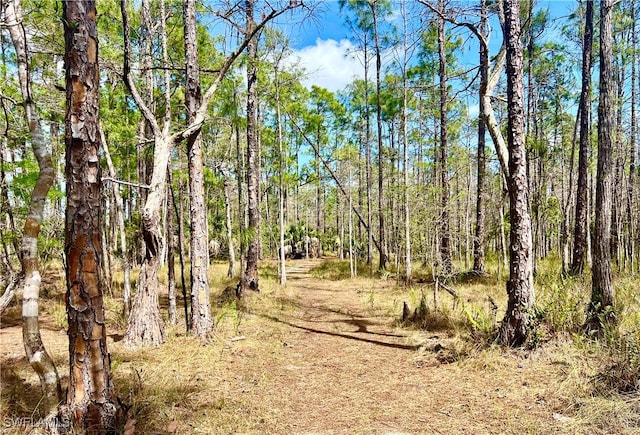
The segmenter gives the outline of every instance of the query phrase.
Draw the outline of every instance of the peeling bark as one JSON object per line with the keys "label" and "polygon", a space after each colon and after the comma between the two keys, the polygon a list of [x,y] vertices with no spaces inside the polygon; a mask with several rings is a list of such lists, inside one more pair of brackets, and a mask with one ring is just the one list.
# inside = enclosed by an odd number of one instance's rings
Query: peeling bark
{"label": "peeling bark", "polygon": [[66,296],[67,306],[70,364],[69,385],[66,404],[59,410],[63,426],[70,424],[74,432],[87,433],[118,433],[120,410],[113,385],[106,337],[105,312],[103,304],[103,283],[100,276],[101,215],[100,138],[98,127],[99,95],[98,45],[95,1],[76,1],[63,1],[66,49],[67,110],[65,128],[67,197],[65,241],[67,288]]}
{"label": "peeling bark", "polygon": [[525,140],[523,61],[523,51],[521,37],[520,8],[519,0],[504,0],[505,24],[505,34],[507,62],[508,135],[509,161],[509,173],[507,177],[507,186],[509,194],[511,227],[510,232],[510,277],[507,283],[508,303],[506,313],[500,328],[498,340],[505,345],[518,346],[526,343],[531,331],[531,311],[534,301],[531,219],[529,204],[529,192]]}
{"label": "peeling bark", "polygon": [[[210,304],[208,274],[209,259],[208,244],[208,236],[205,201],[202,147],[202,137],[200,129],[196,129],[187,138],[191,232],[190,236],[191,258],[191,333],[198,336],[204,337],[212,331],[214,324],[210,311]],[[199,71],[195,11],[195,0],[185,0],[183,4],[186,82],[185,103],[187,107],[187,122],[193,122],[201,103],[201,93]]]}

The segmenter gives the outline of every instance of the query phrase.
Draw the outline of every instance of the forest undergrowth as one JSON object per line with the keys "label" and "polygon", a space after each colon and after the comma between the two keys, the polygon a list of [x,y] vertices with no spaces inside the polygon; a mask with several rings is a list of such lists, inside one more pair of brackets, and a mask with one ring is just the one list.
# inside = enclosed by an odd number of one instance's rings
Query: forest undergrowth
{"label": "forest undergrowth", "polygon": [[[178,324],[168,327],[168,341],[161,347],[130,352],[120,344],[127,324],[121,313],[121,273],[113,273],[112,293],[105,298],[112,369],[118,395],[128,412],[129,425],[138,433],[604,433],[640,433],[640,302],[637,291],[637,278],[623,275],[616,277],[617,323],[598,337],[585,335],[582,328],[590,285],[589,277],[563,278],[556,261],[540,261],[536,276],[537,305],[535,309],[536,330],[525,349],[505,349],[492,342],[506,305],[505,284],[498,276],[497,265],[492,263],[486,276],[460,274],[443,282],[457,297],[440,287],[438,292],[430,269],[418,270],[416,282],[408,288],[398,281],[392,268],[382,279],[363,265],[357,278],[350,279],[349,263],[327,258],[323,260],[290,260],[288,287],[278,285],[276,262],[264,261],[261,271],[261,293],[250,293],[241,301],[217,297],[236,280],[225,279],[226,263],[212,264],[209,275],[216,325],[215,332],[205,341],[186,335],[183,314]],[[16,303],[5,312],[0,330],[2,382],[1,394],[3,433],[31,432],[39,417],[39,382],[25,358],[21,339],[20,308]],[[53,266],[47,272],[42,310],[43,338],[66,387],[68,367],[63,274]],[[401,321],[405,301],[419,317]],[[161,294],[161,308],[166,314],[166,293]],[[166,284],[166,269],[160,279]]]}

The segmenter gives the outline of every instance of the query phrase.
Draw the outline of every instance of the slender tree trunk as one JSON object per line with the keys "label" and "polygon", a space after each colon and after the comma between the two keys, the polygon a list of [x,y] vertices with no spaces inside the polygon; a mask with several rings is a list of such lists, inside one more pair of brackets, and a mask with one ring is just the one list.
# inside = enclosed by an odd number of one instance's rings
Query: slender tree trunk
{"label": "slender tree trunk", "polygon": [[580,121],[579,136],[580,140],[579,151],[578,174],[576,203],[573,254],[570,272],[573,276],[583,272],[585,256],[587,246],[588,180],[589,131],[591,96],[591,74],[593,27],[593,14],[594,0],[586,0],[586,8],[585,25],[583,39],[582,70],[582,86],[578,109]]}
{"label": "slender tree trunk", "polygon": [[364,69],[365,91],[365,116],[366,126],[365,135],[366,181],[367,211],[367,234],[368,238],[367,245],[367,263],[371,272],[372,266],[373,231],[372,224],[372,177],[371,134],[370,116],[369,95],[369,86],[368,75],[369,63],[367,42],[369,37],[365,32],[364,39]]}
{"label": "slender tree trunk", "polygon": [[[52,420],[62,397],[60,381],[54,362],[47,352],[42,341],[39,325],[39,296],[41,281],[38,258],[38,239],[47,195],[54,181],[54,170],[51,155],[44,136],[31,92],[31,81],[26,33],[24,28],[20,0],[10,0],[4,6],[4,16],[15,51],[17,60],[19,84],[30,134],[32,149],[37,161],[39,171],[37,180],[32,193],[23,233],[22,244],[19,257],[22,265],[23,282],[22,325],[24,347],[28,361],[39,377],[43,395],[42,403],[44,414],[48,420]],[[97,197],[98,207],[101,200],[98,189]]]}
{"label": "slender tree trunk", "polygon": [[629,184],[627,202],[628,249],[627,256],[630,260],[630,270],[633,275],[635,268],[635,251],[636,239],[635,241],[636,228],[635,221],[633,217],[635,196],[636,182],[635,174],[636,170],[636,148],[637,132],[636,109],[637,91],[636,87],[637,83],[637,72],[636,65],[638,45],[636,23],[636,2],[631,0],[632,43],[631,66],[631,99],[629,161]]}
{"label": "slender tree trunk", "polygon": [[[239,297],[247,288],[259,292],[258,273],[258,266],[260,246],[259,232],[260,220],[259,197],[260,172],[259,145],[257,134],[257,42],[253,38],[246,47],[249,60],[247,71],[247,81],[248,85],[247,98],[247,179],[249,231],[251,239],[248,247],[247,254],[246,268],[237,287],[236,292]],[[255,0],[247,0],[245,4],[246,10],[246,31],[247,35],[251,34],[255,25],[253,18]]]}
{"label": "slender tree trunk", "polygon": [[[477,163],[477,185],[475,234],[473,247],[474,255],[473,271],[479,274],[485,274],[485,179],[486,175],[485,140],[486,127],[481,115],[486,112],[484,95],[482,92],[486,90],[489,71],[489,58],[488,47],[481,43],[479,56],[480,62],[480,85],[479,110],[480,114],[478,122]],[[480,0],[481,15],[480,32],[486,39],[488,22],[486,0]]]}
{"label": "slender tree trunk", "polygon": [[170,187],[167,190],[167,243],[168,247],[167,252],[167,263],[168,275],[167,279],[168,301],[168,324],[173,325],[177,323],[176,285],[175,268],[175,239],[174,235],[175,229],[174,224],[175,214],[173,205],[172,190],[171,169],[168,168],[167,180]]}
{"label": "slender tree trunk", "polygon": [[223,182],[223,187],[224,203],[226,218],[226,226],[228,246],[229,264],[227,275],[228,279],[234,277],[236,273],[236,268],[235,251],[233,239],[232,214],[230,196],[231,184],[232,184],[230,175],[227,170],[222,170]]}
{"label": "slender tree trunk", "polygon": [[[208,235],[205,202],[201,131],[198,127],[187,139],[191,230],[190,234],[191,260],[191,334],[203,337],[210,333],[213,328],[213,320],[211,316],[208,277],[209,256],[208,249]],[[201,92],[199,74],[198,52],[195,13],[195,0],[184,0],[183,5],[186,79],[185,102],[187,109],[187,119],[189,123],[193,122],[201,103]]]}
{"label": "slender tree trunk", "polygon": [[[411,217],[409,194],[409,158],[408,103],[408,86],[406,72],[406,67],[403,76],[403,110],[402,114],[403,156],[403,188],[404,210],[404,228],[405,250],[405,284],[410,285],[412,281],[412,263],[411,250],[410,215]],[[408,66],[406,60],[404,66]],[[405,29],[406,27],[406,17],[405,19]],[[405,39],[406,37],[406,28],[405,30]]]}
{"label": "slender tree trunk", "polygon": [[379,270],[382,271],[386,269],[388,264],[388,252],[385,237],[385,232],[383,206],[384,193],[383,192],[383,184],[384,153],[382,137],[382,119],[381,96],[381,55],[380,38],[378,28],[377,2],[372,0],[369,4],[372,12],[374,37],[375,41],[376,65],[376,115],[377,135],[378,157],[378,205],[379,241],[378,245],[379,249]]}
{"label": "slender tree trunk", "polygon": [[98,133],[99,88],[98,46],[95,1],[64,1],[63,5],[66,49],[65,61],[66,65],[66,173],[67,201],[65,239],[67,290],[66,297],[67,305],[70,366],[69,383],[66,405],[59,411],[63,422],[69,422],[77,433],[118,433],[120,409],[113,385],[107,343],[102,282],[100,275],[101,212],[100,201],[101,178],[99,161],[100,149],[100,137]]}
{"label": "slender tree trunk", "polygon": [[508,301],[507,310],[499,332],[499,341],[506,345],[515,346],[521,345],[528,339],[532,326],[531,319],[534,300],[531,221],[529,206],[529,191],[526,160],[523,77],[523,53],[521,37],[520,8],[519,0],[504,0],[505,25],[504,29],[507,53],[508,142],[509,152],[509,173],[507,180],[510,202],[510,278],[507,284]]}
{"label": "slender tree trunk", "polygon": [[612,186],[613,181],[612,166],[612,159],[614,120],[612,78],[612,28],[613,0],[602,0],[600,8],[600,90],[598,110],[598,155],[596,189],[595,222],[593,246],[592,291],[587,328],[593,330],[601,330],[603,321],[613,321],[615,317],[613,309],[614,301],[614,294],[612,282],[610,240],[611,234]]}
{"label": "slender tree trunk", "polygon": [[[441,204],[442,208],[440,218],[440,241],[441,271],[444,276],[450,275],[453,270],[450,235],[449,197],[450,193],[448,169],[448,121],[447,116],[448,102],[446,60],[445,33],[445,23],[443,18],[438,18],[438,42],[439,64],[440,111],[440,154]],[[444,14],[444,0],[439,0],[439,11]]]}
{"label": "slender tree trunk", "polygon": [[187,289],[185,275],[185,268],[184,250],[185,252],[184,243],[184,213],[182,203],[183,202],[177,203],[173,188],[170,181],[169,187],[171,194],[174,210],[177,216],[178,224],[178,242],[181,278],[181,286],[185,319],[186,332],[190,334],[191,325],[190,323],[187,294]]}
{"label": "slender tree trunk", "polygon": [[278,194],[279,202],[279,244],[280,280],[280,285],[286,286],[286,263],[285,240],[284,198],[284,181],[283,177],[284,165],[284,152],[282,132],[282,121],[280,104],[280,85],[278,79],[278,67],[274,67],[274,77],[276,89],[276,105],[277,127],[278,153],[279,175],[278,181],[279,183]]}
{"label": "slender tree trunk", "polygon": [[[120,243],[120,249],[122,253],[124,281],[123,292],[123,312],[126,319],[129,316],[131,307],[131,285],[130,268],[127,250],[126,231],[124,216],[124,206],[121,194],[117,183],[112,182],[112,186],[118,224]],[[110,153],[108,144],[101,126],[100,127],[100,135],[110,177],[115,179],[117,176]]]}

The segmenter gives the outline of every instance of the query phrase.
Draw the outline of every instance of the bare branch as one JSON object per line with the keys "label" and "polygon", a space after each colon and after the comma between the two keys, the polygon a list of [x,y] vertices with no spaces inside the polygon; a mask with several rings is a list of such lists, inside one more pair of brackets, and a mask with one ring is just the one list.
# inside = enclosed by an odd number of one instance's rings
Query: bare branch
{"label": "bare branch", "polygon": [[103,176],[101,181],[110,181],[115,183],[124,185],[132,187],[146,189],[150,189],[149,185],[134,183],[117,179],[110,176]]}

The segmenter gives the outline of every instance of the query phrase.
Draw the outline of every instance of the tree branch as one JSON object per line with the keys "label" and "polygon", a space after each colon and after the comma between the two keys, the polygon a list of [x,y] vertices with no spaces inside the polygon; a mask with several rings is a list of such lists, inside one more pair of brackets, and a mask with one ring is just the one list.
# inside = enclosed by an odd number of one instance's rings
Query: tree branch
{"label": "tree branch", "polygon": [[134,183],[126,181],[116,179],[116,178],[109,176],[102,176],[102,181],[110,181],[115,183],[132,187],[146,189],[150,189],[149,185]]}

